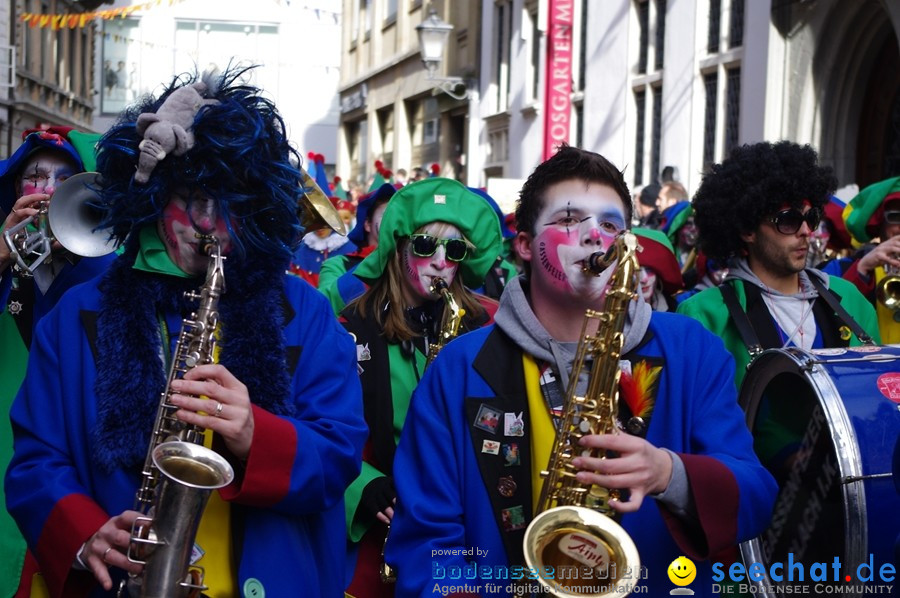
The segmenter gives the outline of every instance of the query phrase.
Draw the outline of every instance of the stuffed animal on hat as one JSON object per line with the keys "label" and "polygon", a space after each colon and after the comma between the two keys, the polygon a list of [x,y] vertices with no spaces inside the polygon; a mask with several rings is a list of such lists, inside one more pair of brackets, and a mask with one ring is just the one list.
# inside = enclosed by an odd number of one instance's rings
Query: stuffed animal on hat
{"label": "stuffed animal on hat", "polygon": [[170,153],[180,157],[194,147],[194,136],[191,128],[198,112],[203,106],[218,103],[216,99],[206,99],[201,96],[208,90],[208,85],[200,80],[190,85],[178,89],[171,94],[155,113],[141,113],[136,122],[136,132],[144,138],[139,145],[140,153],[137,171],[134,177],[135,182],[145,184],[156,165]]}

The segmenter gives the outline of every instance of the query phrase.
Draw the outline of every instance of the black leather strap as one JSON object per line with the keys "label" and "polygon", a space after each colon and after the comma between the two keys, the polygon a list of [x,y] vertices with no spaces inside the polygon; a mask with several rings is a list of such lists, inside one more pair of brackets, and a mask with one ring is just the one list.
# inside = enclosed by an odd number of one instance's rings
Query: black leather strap
{"label": "black leather strap", "polygon": [[727,283],[723,283],[718,287],[722,295],[731,318],[736,327],[741,338],[747,348],[752,360],[762,352],[763,348],[747,314],[742,308],[733,287]]}
{"label": "black leather strap", "polygon": [[874,345],[875,343],[871,336],[867,334],[855,320],[842,306],[833,291],[825,287],[821,280],[814,274],[808,272],[808,276],[819,296],[822,298],[841,320],[865,345]]}

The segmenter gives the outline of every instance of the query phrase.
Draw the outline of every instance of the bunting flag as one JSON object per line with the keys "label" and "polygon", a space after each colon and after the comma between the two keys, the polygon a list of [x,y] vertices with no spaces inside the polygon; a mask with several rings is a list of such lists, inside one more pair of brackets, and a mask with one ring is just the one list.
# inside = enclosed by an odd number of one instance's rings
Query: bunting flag
{"label": "bunting flag", "polygon": [[65,28],[73,29],[77,27],[82,28],[97,19],[111,20],[117,18],[123,19],[138,11],[146,11],[164,4],[171,6],[185,0],[153,0],[130,6],[92,12],[69,14],[51,14],[23,13],[20,19],[32,28],[36,27],[41,28],[50,27],[54,30]]}

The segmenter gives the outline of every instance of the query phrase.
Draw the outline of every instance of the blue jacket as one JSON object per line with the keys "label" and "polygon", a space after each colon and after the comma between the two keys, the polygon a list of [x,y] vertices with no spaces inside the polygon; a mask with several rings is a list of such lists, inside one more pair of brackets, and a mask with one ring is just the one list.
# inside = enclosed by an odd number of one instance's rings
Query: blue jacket
{"label": "blue jacket", "polygon": [[[309,596],[342,596],[345,541],[343,494],[347,485],[358,475],[366,428],[362,417],[360,387],[356,373],[354,344],[334,319],[327,301],[307,284],[287,275],[283,285],[282,328],[286,356],[279,356],[289,375],[288,415],[276,415],[258,405],[253,393],[255,430],[246,466],[236,466],[236,481],[219,492],[230,505],[237,584],[246,593],[261,586],[267,596],[296,596],[299,586]],[[90,574],[71,569],[78,548],[111,516],[131,508],[139,481],[135,467],[103,467],[96,434],[103,404],[96,390],[106,372],[97,366],[97,340],[111,323],[104,324],[101,279],[95,279],[71,291],[40,323],[33,343],[26,381],[10,412],[15,432],[15,453],[6,478],[7,502],[37,559],[53,596],[105,595]],[[122,446],[145,441],[150,430],[137,429],[120,440]],[[123,354],[120,358],[137,371],[140,355]],[[159,340],[144,354],[150,362],[159,351]],[[227,350],[229,322],[223,315],[223,340]],[[180,315],[165,314],[167,322],[180,322]],[[144,409],[154,414],[158,404],[147,404]],[[232,331],[244,324],[233,320]],[[260,354],[272,349],[256,347]]]}
{"label": "blue jacket", "polygon": [[[521,349],[494,325],[465,335],[448,345],[424,375],[414,395],[393,466],[399,501],[389,537],[385,560],[398,568],[397,596],[431,596],[437,586],[479,585],[483,595],[509,595],[508,587],[516,572],[508,568],[521,565],[524,526],[503,525],[504,511],[520,508],[526,524],[532,519],[530,433]],[[776,493],[775,482],[753,453],[752,440],[737,402],[733,383],[734,362],[719,340],[697,323],[676,314],[653,312],[647,336],[627,357],[634,365],[643,362],[662,370],[652,391],[655,401],[645,438],[652,444],[678,453],[684,464],[699,520],[689,527],[649,497],[636,514],[625,514],[621,522],[635,542],[648,577],[637,582],[649,587],[648,596],[663,596],[673,588],[665,570],[681,554],[693,559],[709,559],[762,531],[768,522]],[[494,435],[474,425],[482,404],[503,413],[524,413],[524,435],[518,438],[520,466],[505,467],[502,456],[484,450],[484,440],[507,442],[502,425]],[[712,595],[710,563],[698,562],[697,580],[690,585],[697,595]],[[499,479],[508,476],[516,479],[512,497],[501,495]],[[496,574],[505,570],[511,578],[497,581]]]}

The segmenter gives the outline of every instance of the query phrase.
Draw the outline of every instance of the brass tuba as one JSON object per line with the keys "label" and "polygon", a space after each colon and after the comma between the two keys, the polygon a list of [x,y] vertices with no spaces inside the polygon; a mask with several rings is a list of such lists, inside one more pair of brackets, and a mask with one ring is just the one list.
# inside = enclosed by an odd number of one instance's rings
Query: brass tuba
{"label": "brass tuba", "polygon": [[[571,463],[576,456],[608,457],[597,450],[580,448],[577,441],[587,434],[618,434],[616,421],[620,372],[619,361],[624,341],[624,327],[628,305],[636,296],[638,265],[636,235],[628,231],[620,235],[607,254],[595,254],[584,262],[584,271],[596,275],[619,259],[610,281],[604,312],[587,310],[568,385],[567,395],[547,470],[541,472],[544,480],[534,519],[525,531],[524,554],[527,566],[538,571],[550,566],[557,572],[568,570],[572,575],[555,575],[553,579],[537,579],[552,595],[563,598],[623,596],[630,593],[639,575],[640,563],[637,550],[632,539],[616,521],[608,500],[619,498],[619,490],[580,484],[575,477],[578,470]],[[593,358],[587,389],[584,396],[578,396],[577,385],[588,354]],[[588,330],[596,321],[598,331],[592,336]],[[600,594],[587,588],[604,585]],[[592,570],[590,575],[579,575],[586,567]]]}
{"label": "brass tuba", "polygon": [[198,596],[205,589],[203,567],[191,565],[190,558],[201,517],[211,492],[229,484],[234,478],[233,468],[224,457],[202,445],[204,429],[178,420],[174,415],[178,408],[171,402],[172,382],[197,365],[212,363],[216,344],[215,332],[218,322],[218,301],[225,288],[223,258],[216,238],[199,235],[202,252],[210,256],[206,279],[199,293],[190,293],[189,298],[199,300],[198,310],[184,320],[170,367],[166,387],[162,392],[148,451],[142,471],[142,484],[136,495],[135,509],[143,513],[133,524],[128,552],[129,561],[145,565],[142,573],[122,581],[118,595],[146,598]]}

